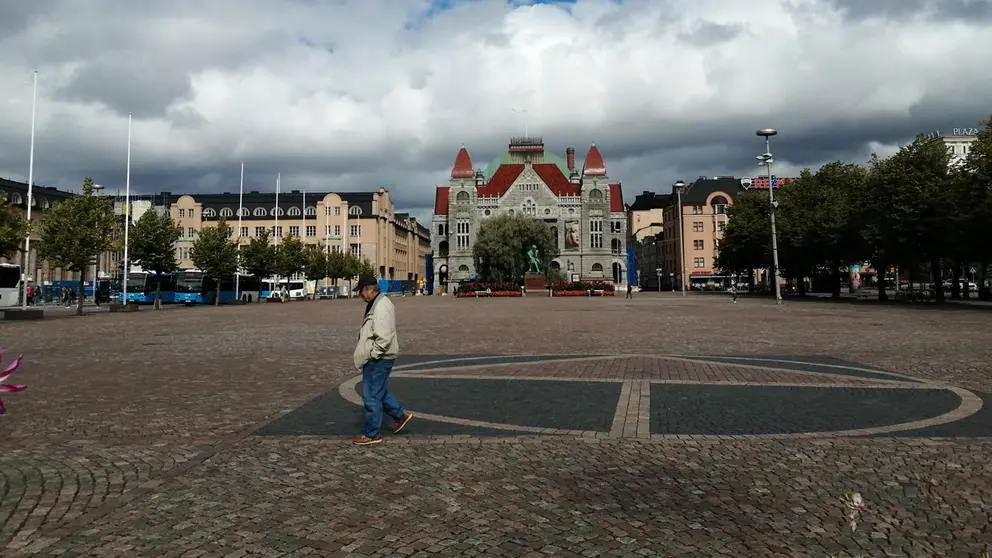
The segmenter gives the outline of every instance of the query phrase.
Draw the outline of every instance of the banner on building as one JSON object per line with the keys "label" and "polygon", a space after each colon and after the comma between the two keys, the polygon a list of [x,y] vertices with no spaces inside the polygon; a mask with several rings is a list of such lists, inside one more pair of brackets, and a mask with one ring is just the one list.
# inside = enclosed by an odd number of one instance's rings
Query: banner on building
{"label": "banner on building", "polygon": [[576,220],[570,220],[565,222],[565,231],[564,246],[565,250],[578,250],[580,246],[580,233],[579,222]]}

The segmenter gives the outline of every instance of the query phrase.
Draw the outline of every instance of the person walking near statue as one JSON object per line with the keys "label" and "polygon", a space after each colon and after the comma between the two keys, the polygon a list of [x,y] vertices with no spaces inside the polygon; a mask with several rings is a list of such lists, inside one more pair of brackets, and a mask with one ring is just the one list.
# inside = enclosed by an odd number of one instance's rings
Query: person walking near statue
{"label": "person walking near statue", "polygon": [[361,299],[367,303],[357,345],[354,354],[354,366],[361,371],[363,379],[362,396],[365,418],[363,435],[353,440],[356,445],[370,445],[382,442],[381,429],[383,412],[387,413],[396,423],[393,429],[394,434],[402,431],[413,417],[412,412],[406,411],[401,403],[388,392],[388,379],[400,350],[396,330],[394,304],[381,292],[377,281],[372,276],[362,276],[359,280],[356,288]]}

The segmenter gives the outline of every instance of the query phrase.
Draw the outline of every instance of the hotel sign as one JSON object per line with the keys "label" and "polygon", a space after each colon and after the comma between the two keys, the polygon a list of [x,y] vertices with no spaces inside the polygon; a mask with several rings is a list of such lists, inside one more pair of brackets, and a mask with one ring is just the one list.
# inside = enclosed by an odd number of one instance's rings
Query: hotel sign
{"label": "hotel sign", "polygon": [[953,128],[951,136],[976,136],[982,129],[975,127],[964,127],[962,128]]}

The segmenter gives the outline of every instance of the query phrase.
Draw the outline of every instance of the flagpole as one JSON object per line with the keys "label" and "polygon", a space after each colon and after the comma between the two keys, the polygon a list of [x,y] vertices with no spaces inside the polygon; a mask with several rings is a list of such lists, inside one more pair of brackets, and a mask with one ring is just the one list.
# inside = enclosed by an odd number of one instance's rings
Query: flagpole
{"label": "flagpole", "polygon": [[275,244],[278,245],[279,243],[279,235],[277,234],[279,223],[279,198],[281,178],[281,173],[277,173],[277,177],[275,199],[275,223],[273,231],[275,238]]}
{"label": "flagpole", "polygon": [[241,263],[240,259],[241,237],[240,235],[241,231],[242,219],[243,197],[244,173],[244,162],[242,159],[241,164],[239,194],[238,219],[238,242],[237,246],[238,256],[238,265],[235,274],[235,282],[236,300],[240,300],[240,275]]}
{"label": "flagpole", "polygon": [[34,170],[35,138],[36,136],[36,114],[37,92],[38,72],[34,70],[33,77],[33,90],[31,124],[29,159],[29,167],[27,197],[27,209],[26,218],[28,226],[27,233],[25,239],[25,246],[24,255],[22,259],[21,287],[22,291],[22,309],[26,310],[27,306],[27,269],[30,263],[30,243],[31,239],[30,228],[32,213]]}
{"label": "flagpole", "polygon": [[127,286],[130,273],[129,256],[129,235],[130,213],[130,181],[131,159],[132,125],[132,116],[129,112],[128,119],[128,134],[127,151],[126,174],[126,185],[124,213],[125,219],[124,244],[124,252],[123,259],[124,269],[123,294],[122,303],[127,305]]}

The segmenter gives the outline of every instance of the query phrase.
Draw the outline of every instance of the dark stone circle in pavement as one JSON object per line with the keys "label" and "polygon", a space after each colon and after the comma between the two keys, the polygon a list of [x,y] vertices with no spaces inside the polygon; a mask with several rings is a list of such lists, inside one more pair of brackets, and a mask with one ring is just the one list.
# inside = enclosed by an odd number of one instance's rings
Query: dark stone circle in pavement
{"label": "dark stone circle in pavement", "polygon": [[651,434],[710,435],[785,434],[790,433],[839,431],[883,426],[915,421],[938,416],[956,409],[962,400],[949,390],[906,389],[890,388],[884,389],[837,387],[747,386],[717,386],[654,384],[651,389]]}
{"label": "dark stone circle in pavement", "polygon": [[403,372],[428,369],[445,368],[454,368],[467,366],[505,364],[518,363],[528,363],[592,357],[599,355],[587,355],[460,355],[456,356],[446,355],[424,355],[400,356],[397,360],[396,366],[401,368]]}
{"label": "dark stone circle in pavement", "polygon": [[903,431],[887,434],[880,434],[874,436],[905,437],[917,438],[922,437],[971,438],[992,437],[992,394],[979,392],[973,392],[983,400],[983,407],[976,413],[963,419],[950,423],[919,429]]}
{"label": "dark stone circle in pavement", "polygon": [[[917,380],[897,378],[876,367],[869,367],[835,358],[829,357],[799,357],[779,358],[770,356],[760,357],[748,357],[744,360],[738,357],[717,356],[713,357],[693,356],[688,356],[683,358],[729,364],[744,364],[754,366],[809,372],[817,372],[843,375],[866,379],[897,380],[913,382]],[[838,368],[834,366],[862,368],[875,368],[879,373],[874,373],[861,370],[853,370],[849,368]]]}

